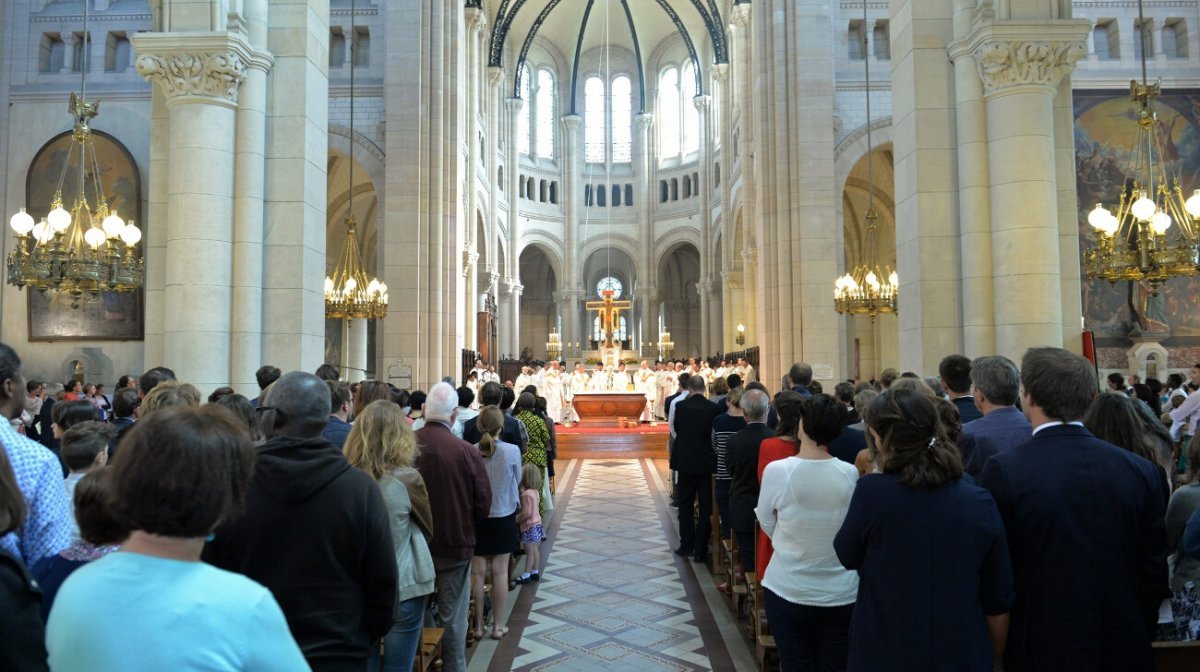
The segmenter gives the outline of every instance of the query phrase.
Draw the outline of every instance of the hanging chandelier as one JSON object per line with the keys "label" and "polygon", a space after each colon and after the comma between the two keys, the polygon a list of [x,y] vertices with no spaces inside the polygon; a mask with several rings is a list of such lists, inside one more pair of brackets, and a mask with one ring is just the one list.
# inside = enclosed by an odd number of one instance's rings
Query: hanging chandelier
{"label": "hanging chandelier", "polygon": [[868,171],[867,188],[867,205],[865,215],[866,229],[864,262],[855,267],[853,271],[837,278],[834,285],[835,309],[839,314],[876,316],[881,313],[897,313],[898,277],[895,271],[887,267],[881,270],[876,260],[879,213],[873,208],[873,148],[871,132],[870,82],[867,36],[867,9],[865,0],[863,4],[862,39],[862,53],[864,62],[866,102],[867,164]]}
{"label": "hanging chandelier", "polygon": [[[346,223],[347,230],[344,245],[332,276],[327,276],[324,281],[325,319],[340,319],[344,320],[363,319],[373,320],[386,317],[388,305],[388,287],[375,277],[368,281],[363,265],[357,237],[357,221],[354,215],[354,161],[352,153],[349,159],[349,207]],[[355,95],[354,88],[355,56],[357,48],[357,41],[353,35],[351,43],[349,125],[351,144],[354,138],[354,115]],[[351,18],[355,17],[355,7],[352,1]]]}
{"label": "hanging chandelier", "polygon": [[[72,308],[79,308],[85,299],[103,292],[129,293],[143,286],[143,259],[137,246],[143,235],[134,222],[121,219],[115,209],[110,211],[104,189],[90,125],[98,113],[99,102],[88,102],[86,96],[87,57],[90,45],[88,26],[88,3],[85,3],[80,92],[70,94],[68,109],[74,120],[71,139],[48,214],[36,223],[24,206],[10,218],[10,226],[18,238],[7,259],[7,282],[19,288],[30,287],[43,291],[67,292]],[[62,192],[68,175],[75,175],[77,191],[68,211]],[[88,199],[89,180],[92,199]]]}
{"label": "hanging chandelier", "polygon": [[1088,222],[1097,233],[1097,246],[1084,252],[1084,267],[1087,278],[1107,280],[1112,283],[1120,281],[1148,281],[1152,295],[1157,295],[1162,284],[1170,278],[1200,275],[1200,242],[1197,237],[1200,221],[1200,189],[1185,200],[1178,175],[1169,171],[1165,157],[1154,102],[1161,94],[1161,83],[1148,84],[1146,65],[1147,25],[1142,15],[1142,4],[1139,0],[1139,15],[1143,48],[1141,54],[1142,82],[1130,81],[1130,99],[1134,102],[1137,115],[1138,133],[1131,155],[1131,172],[1118,198],[1115,213],[1098,203],[1088,214]]}

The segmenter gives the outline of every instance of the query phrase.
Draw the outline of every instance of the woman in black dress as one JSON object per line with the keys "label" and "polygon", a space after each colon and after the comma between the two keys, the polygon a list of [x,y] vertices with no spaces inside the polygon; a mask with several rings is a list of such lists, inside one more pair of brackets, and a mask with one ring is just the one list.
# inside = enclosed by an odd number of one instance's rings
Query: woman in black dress
{"label": "woman in black dress", "polygon": [[928,396],[911,390],[888,390],[873,401],[865,418],[878,450],[882,473],[863,476],[857,483],[844,523],[834,539],[834,548],[842,564],[860,574],[859,592],[851,623],[848,670],[868,672],[951,670],[958,672],[991,672],[1002,656],[1014,591],[1012,570],[1003,524],[990,493],[962,480],[961,459],[955,445],[947,440],[934,403]]}

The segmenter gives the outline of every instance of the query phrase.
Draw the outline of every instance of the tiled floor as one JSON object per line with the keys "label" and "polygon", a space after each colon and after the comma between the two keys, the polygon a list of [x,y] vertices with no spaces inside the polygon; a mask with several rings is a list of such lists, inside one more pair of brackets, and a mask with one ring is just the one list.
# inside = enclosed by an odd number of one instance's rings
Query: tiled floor
{"label": "tiled floor", "polygon": [[545,579],[518,589],[508,621],[510,635],[499,643],[485,642],[472,655],[470,670],[593,672],[600,670],[661,671],[742,670],[749,657],[741,640],[734,643],[732,655],[721,633],[738,633],[720,621],[730,621],[716,596],[707,569],[671,554],[674,531],[674,509],[667,509],[656,464],[648,460],[574,460],[563,466],[555,510],[548,531],[551,540],[544,545]]}

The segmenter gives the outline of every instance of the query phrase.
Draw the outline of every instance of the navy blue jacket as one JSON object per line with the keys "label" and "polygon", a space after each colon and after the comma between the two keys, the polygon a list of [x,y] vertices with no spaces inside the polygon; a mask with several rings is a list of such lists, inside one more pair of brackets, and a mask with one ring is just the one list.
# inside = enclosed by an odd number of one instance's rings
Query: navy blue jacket
{"label": "navy blue jacket", "polygon": [[1037,672],[1150,672],[1154,667],[1151,645],[1160,600],[1169,595],[1165,526],[1166,487],[1160,471],[1151,462],[1101,440],[1079,425],[1056,425],[1041,430],[1026,443],[988,459],[979,482],[992,493],[1005,524],[1014,572],[1016,593],[1005,659],[1007,669]]}
{"label": "navy blue jacket", "polygon": [[1004,407],[995,410],[983,417],[963,424],[963,432],[958,444],[963,460],[964,471],[975,477],[979,476],[988,459],[994,455],[1004,452],[1029,441],[1032,435],[1032,426],[1021,411],[1013,407]]}
{"label": "navy blue jacket", "polygon": [[960,423],[964,425],[969,422],[980,419],[983,415],[976,405],[973,396],[962,396],[950,400],[955,405],[959,412],[960,418]]}

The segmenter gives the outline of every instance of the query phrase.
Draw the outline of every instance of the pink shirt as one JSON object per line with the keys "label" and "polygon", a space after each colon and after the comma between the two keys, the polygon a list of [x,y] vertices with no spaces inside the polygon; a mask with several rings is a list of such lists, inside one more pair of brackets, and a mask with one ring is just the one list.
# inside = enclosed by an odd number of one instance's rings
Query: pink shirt
{"label": "pink shirt", "polygon": [[540,496],[538,492],[532,489],[525,489],[520,493],[521,510],[518,516],[518,520],[521,532],[525,532],[530,530],[536,525],[542,524],[542,520],[539,512],[539,506]]}

